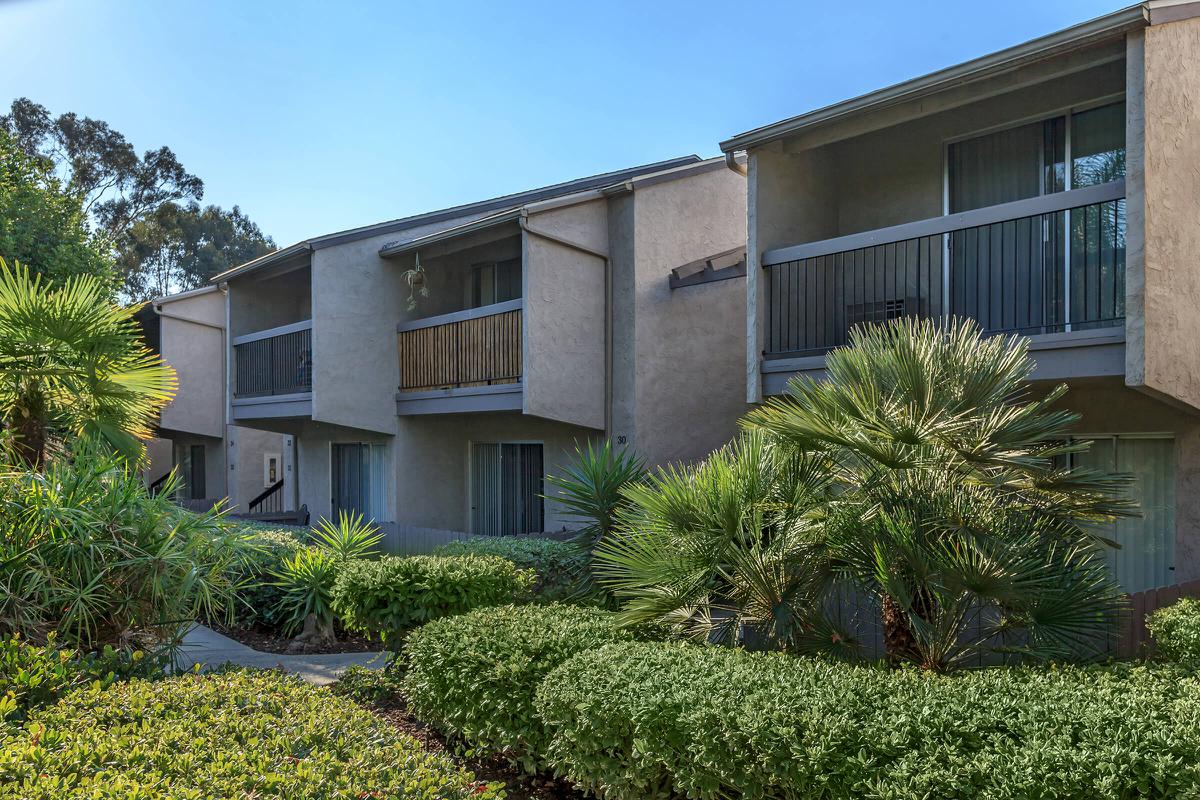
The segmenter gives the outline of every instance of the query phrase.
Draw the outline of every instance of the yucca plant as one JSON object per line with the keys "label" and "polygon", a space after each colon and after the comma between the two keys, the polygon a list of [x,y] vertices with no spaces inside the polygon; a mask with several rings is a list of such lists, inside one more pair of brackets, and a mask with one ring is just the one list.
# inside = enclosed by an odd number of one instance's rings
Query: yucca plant
{"label": "yucca plant", "polygon": [[22,465],[35,469],[43,468],[48,442],[54,434],[88,438],[102,443],[131,459],[142,454],[141,441],[150,437],[159,411],[172,399],[176,386],[175,371],[142,345],[138,328],[133,319],[134,307],[122,308],[110,302],[104,282],[89,276],[77,276],[50,287],[19,264],[10,267],[0,258],[0,421],[10,434],[14,452]]}
{"label": "yucca plant", "polygon": [[365,557],[376,551],[383,536],[377,527],[365,521],[363,515],[341,511],[336,524],[323,517],[311,531],[311,545],[283,560],[274,578],[282,593],[279,605],[285,633],[290,634],[303,626],[303,630],[297,637],[297,642],[323,645],[333,641],[335,616],[331,603],[331,594],[339,569],[345,562]]}

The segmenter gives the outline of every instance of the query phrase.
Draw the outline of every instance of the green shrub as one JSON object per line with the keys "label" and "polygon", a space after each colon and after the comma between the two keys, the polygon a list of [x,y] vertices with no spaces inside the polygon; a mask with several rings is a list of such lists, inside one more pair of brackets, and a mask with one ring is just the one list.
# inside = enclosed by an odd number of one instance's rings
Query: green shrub
{"label": "green shrub", "polygon": [[372,669],[358,665],[354,665],[345,670],[330,688],[335,694],[369,705],[387,705],[397,700],[402,694],[403,673],[401,662],[392,661],[380,669]]}
{"label": "green shrub", "polygon": [[340,569],[331,594],[333,608],[346,628],[371,636],[379,636],[388,650],[398,651],[410,629],[433,619],[463,613],[475,608],[512,602],[528,595],[534,579],[532,571],[518,569],[512,562],[498,557],[469,555],[453,557],[420,556],[402,557],[386,556],[377,560],[348,562]]}
{"label": "green shrub", "polygon": [[1176,661],[1195,667],[1200,667],[1200,600],[1193,598],[1185,598],[1172,605],[1153,612],[1147,619],[1147,626],[1153,637],[1158,654],[1169,660]]}
{"label": "green shrub", "polygon": [[424,625],[410,635],[405,650],[407,673],[404,680],[405,694],[413,711],[421,719],[475,747],[496,751],[530,769],[541,766],[541,755],[547,739],[534,707],[534,694],[545,675],[575,654],[631,637],[616,626],[609,611],[554,604],[542,606],[507,606],[485,609]]}
{"label": "green shrub", "polygon": [[218,675],[183,676],[157,682],[133,681],[102,689],[86,689],[34,714],[24,727],[0,742],[0,799],[45,800],[70,796],[117,800],[220,798],[402,798],[437,800],[498,797],[496,789],[481,785],[445,757],[426,752],[417,741],[401,733],[371,713],[324,690],[276,673],[235,671]]}
{"label": "green shrub", "polygon": [[243,520],[226,522],[245,537],[250,551],[244,559],[233,567],[233,579],[238,586],[233,625],[245,628],[261,625],[272,629],[283,625],[283,612],[281,606],[283,591],[275,582],[274,573],[278,572],[284,561],[304,549],[303,537],[306,529],[295,527],[275,527]]}
{"label": "green shrub", "polygon": [[38,642],[54,631],[61,643],[87,651],[99,650],[106,644],[124,644],[133,635],[149,647],[176,640],[196,617],[228,619],[236,601],[235,566],[245,559],[245,535],[226,527],[216,513],[194,514],[181,511],[165,495],[151,496],[139,477],[124,460],[86,450],[51,461],[43,473],[25,470],[0,471],[0,635],[16,632]]}
{"label": "green shrub", "polygon": [[609,800],[675,797],[818,798],[1072,798],[1195,797],[1200,790],[1200,679],[1175,668],[1119,664],[1107,667],[997,668],[946,676],[912,669],[893,671],[691,644],[615,644],[574,657],[542,681],[536,707],[551,736],[546,752],[552,764],[584,788],[599,791]]}
{"label": "green shrub", "polygon": [[574,543],[529,536],[500,536],[496,537],[476,537],[443,545],[434,552],[438,555],[490,555],[505,558],[523,569],[533,570],[537,577],[533,590],[539,599],[547,601],[565,600],[575,596],[581,591],[581,580],[588,568],[588,554]]}
{"label": "green shrub", "polygon": [[99,653],[82,654],[73,650],[56,648],[52,637],[46,646],[33,646],[14,635],[0,641],[0,719],[21,719],[32,709],[55,702],[69,691],[94,683],[101,686],[108,686],[119,680],[135,677],[153,678],[162,676],[165,665],[163,658],[148,657],[141,651],[119,650],[106,645]]}

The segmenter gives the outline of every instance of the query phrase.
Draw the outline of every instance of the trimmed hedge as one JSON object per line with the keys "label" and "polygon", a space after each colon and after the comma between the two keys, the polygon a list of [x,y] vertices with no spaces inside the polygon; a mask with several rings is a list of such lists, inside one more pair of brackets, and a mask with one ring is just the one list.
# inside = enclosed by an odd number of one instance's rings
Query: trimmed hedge
{"label": "trimmed hedge", "polygon": [[445,757],[426,752],[419,743],[353,703],[279,673],[239,671],[207,676],[183,676],[157,682],[135,681],[103,689],[85,689],[34,715],[24,727],[0,739],[0,798],[43,800],[74,797],[120,800],[224,798],[342,798],[399,797],[424,800],[498,797],[498,789],[480,784]]}
{"label": "trimmed hedge", "polygon": [[442,545],[435,551],[435,555],[490,555],[505,558],[521,568],[533,570],[538,577],[533,590],[538,598],[545,601],[567,600],[580,592],[580,578],[586,574],[588,567],[588,555],[573,543],[532,536],[501,536],[496,537],[475,537]]}
{"label": "trimmed hedge", "polygon": [[1169,606],[1153,612],[1147,619],[1147,626],[1153,637],[1158,655],[1166,659],[1179,662],[1200,669],[1200,600],[1193,598],[1185,598]]}
{"label": "trimmed hedge", "polygon": [[546,752],[551,764],[580,785],[611,800],[687,797],[806,798],[856,797],[901,800],[924,798],[1185,798],[1200,794],[1200,678],[1175,668],[1127,665],[1062,669],[994,668],[949,677],[909,670],[899,672],[693,645],[617,644],[575,656],[541,682],[536,708],[551,735]]}
{"label": "trimmed hedge", "polygon": [[548,740],[534,707],[534,696],[544,676],[574,655],[613,642],[629,639],[631,635],[618,628],[609,612],[566,605],[551,604],[489,608],[427,624],[411,634],[405,649],[408,671],[404,679],[405,694],[414,713],[425,722],[474,746],[500,753],[531,771],[542,765],[541,755]]}
{"label": "trimmed hedge", "polygon": [[420,556],[400,557],[386,556],[377,560],[350,561],[340,568],[331,596],[333,609],[347,629],[373,636],[379,636],[388,650],[397,651],[411,629],[428,621],[469,611],[476,608],[512,602],[528,595],[534,579],[533,572],[520,569],[510,561],[499,557],[470,555],[453,557]]}

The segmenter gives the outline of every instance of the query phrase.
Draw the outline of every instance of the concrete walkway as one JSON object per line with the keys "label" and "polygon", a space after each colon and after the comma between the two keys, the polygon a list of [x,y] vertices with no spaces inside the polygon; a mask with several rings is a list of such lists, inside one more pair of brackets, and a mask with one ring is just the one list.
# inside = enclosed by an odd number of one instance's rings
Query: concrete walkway
{"label": "concrete walkway", "polygon": [[227,663],[256,668],[278,668],[297,675],[310,683],[322,685],[335,681],[342,672],[352,665],[359,665],[374,669],[382,668],[386,659],[385,654],[376,652],[333,654],[277,654],[258,651],[197,623],[184,637],[182,648],[182,660],[185,667],[197,663],[206,668],[213,668]]}

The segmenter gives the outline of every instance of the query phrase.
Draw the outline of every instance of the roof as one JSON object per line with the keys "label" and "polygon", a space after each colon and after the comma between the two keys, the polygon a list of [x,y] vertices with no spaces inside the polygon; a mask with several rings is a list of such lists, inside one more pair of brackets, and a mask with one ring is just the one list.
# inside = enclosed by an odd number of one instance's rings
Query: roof
{"label": "roof", "polygon": [[1040,38],[938,71],[743,133],[721,142],[720,147],[725,152],[743,150],[786,137],[808,127],[875,110],[938,93],[950,87],[969,83],[1016,69],[1027,64],[1121,35],[1129,30],[1145,26],[1154,14],[1171,4],[1171,0],[1159,0],[1128,7]]}
{"label": "roof", "polygon": [[394,232],[411,232],[411,237],[401,237],[398,241],[428,235],[442,229],[458,227],[507,209],[518,208],[529,203],[563,196],[620,183],[644,175],[700,163],[700,157],[695,154],[572,180],[534,189],[385,222],[310,238],[252,260],[213,277],[210,282],[217,283],[284,261],[298,254],[357,240]]}
{"label": "roof", "polygon": [[461,219],[432,231],[414,230],[409,235],[387,243],[378,252],[385,258],[413,251],[435,243],[517,220],[523,215],[605,198],[610,195],[682,178],[706,171],[727,168],[723,156],[704,160],[697,159],[683,164],[675,164],[653,171],[627,176],[604,185],[596,185],[565,194],[527,200],[524,204],[510,206],[486,215]]}

